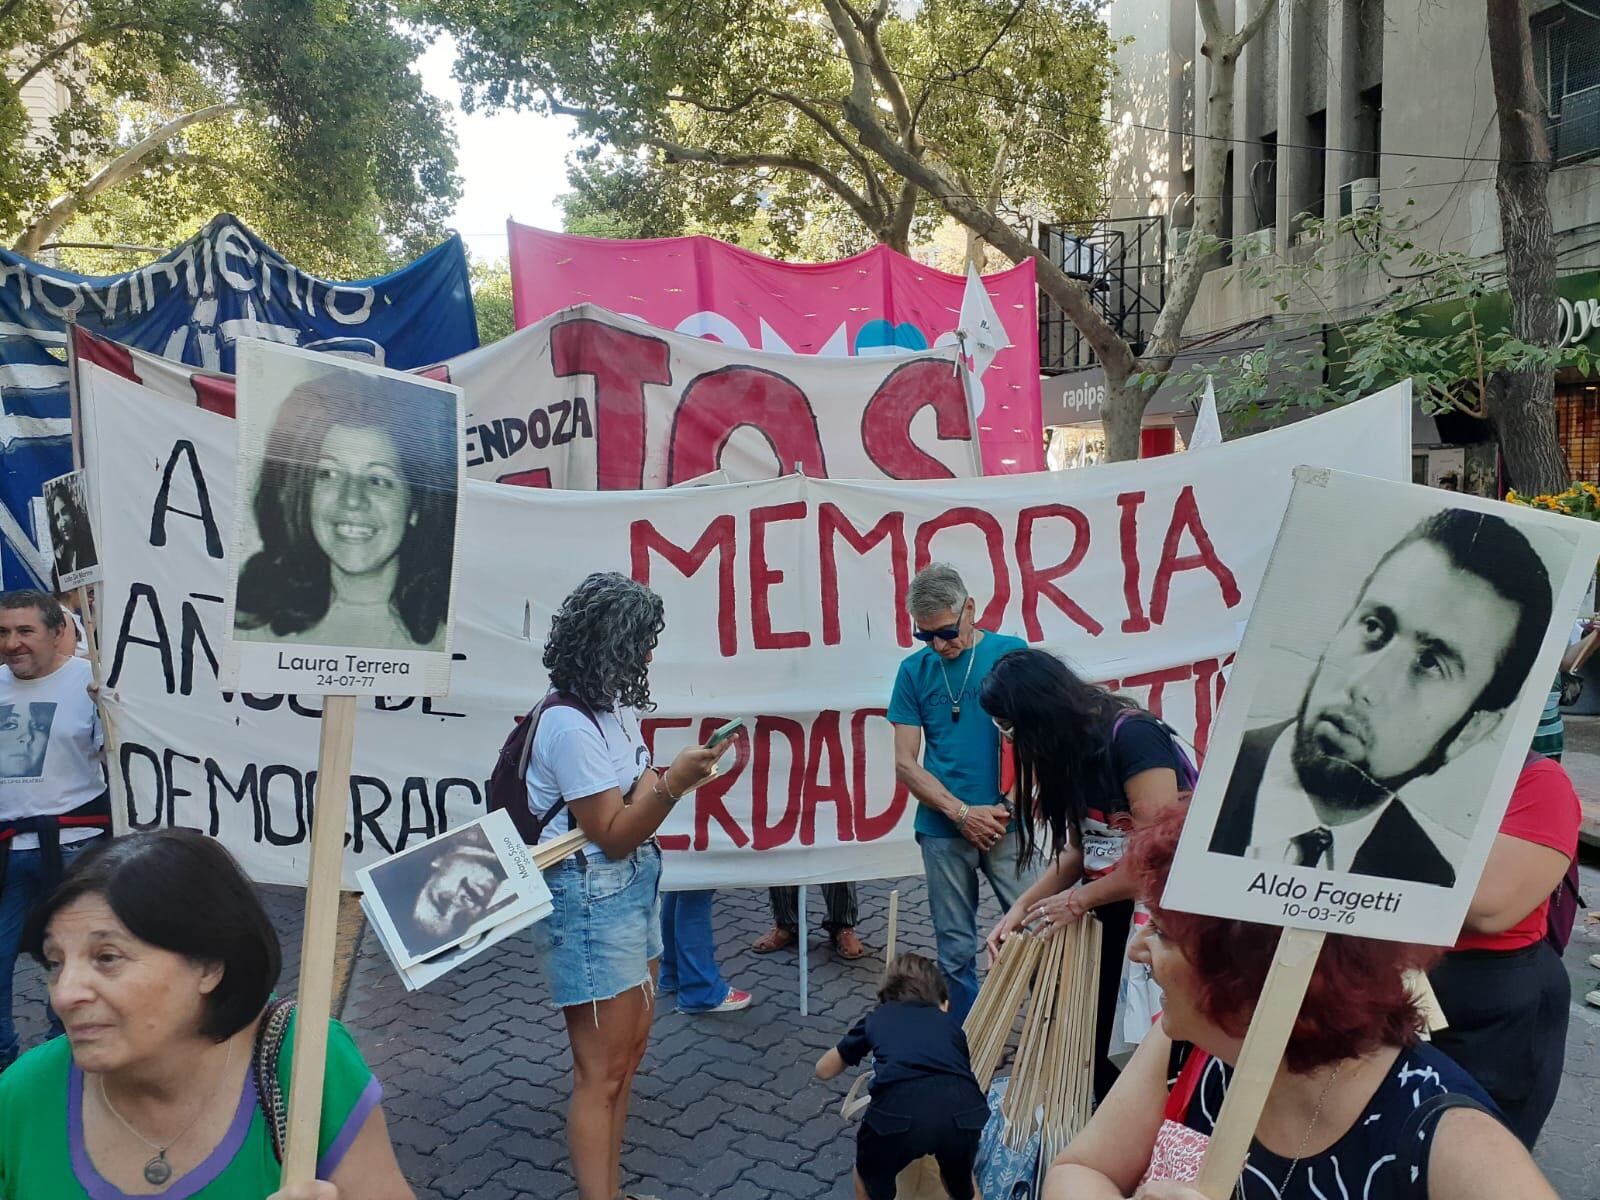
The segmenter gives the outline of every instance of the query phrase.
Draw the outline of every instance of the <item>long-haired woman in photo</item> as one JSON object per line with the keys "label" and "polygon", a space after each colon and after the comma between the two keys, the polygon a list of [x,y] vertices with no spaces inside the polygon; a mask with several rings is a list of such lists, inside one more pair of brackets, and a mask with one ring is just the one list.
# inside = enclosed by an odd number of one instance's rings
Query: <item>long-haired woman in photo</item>
{"label": "long-haired woman in photo", "polygon": [[551,686],[536,720],[525,778],[529,811],[540,828],[540,843],[580,828],[588,840],[582,849],[543,873],[554,904],[551,915],[533,927],[554,1002],[562,1009],[573,1057],[573,1090],[567,1125],[569,1152],[579,1200],[616,1200],[620,1192],[620,1153],[634,1074],[646,1050],[653,1012],[653,991],[662,949],[660,889],[661,853],[653,835],[684,794],[708,778],[732,739],[712,749],[692,744],[658,772],[640,730],[639,713],[651,709],[649,665],[664,624],[663,601],[650,589],[619,573],[595,573],[586,578],[563,602],[553,619],[543,658]]}
{"label": "long-haired woman in photo", "polygon": [[450,397],[429,391],[419,404],[390,381],[352,371],[335,371],[306,382],[291,390],[268,437],[253,506],[262,548],[245,563],[238,581],[235,627],[242,639],[384,649],[440,650],[445,642],[458,498],[456,424]]}
{"label": "long-haired woman in photo", "polygon": [[1025,857],[1047,849],[1045,870],[996,925],[987,942],[993,955],[1010,932],[1027,923],[1052,931],[1092,913],[1103,923],[1103,934],[1096,1030],[1095,1095],[1102,1099],[1116,1079],[1116,1069],[1109,1057],[1124,957],[1133,918],[1134,884],[1128,873],[1117,869],[1131,831],[1150,824],[1180,799],[1180,783],[1192,778],[1193,769],[1164,724],[1128,699],[1082,679],[1060,659],[1042,650],[1026,649],[1003,656],[985,679],[979,700],[1015,753],[1018,815]]}

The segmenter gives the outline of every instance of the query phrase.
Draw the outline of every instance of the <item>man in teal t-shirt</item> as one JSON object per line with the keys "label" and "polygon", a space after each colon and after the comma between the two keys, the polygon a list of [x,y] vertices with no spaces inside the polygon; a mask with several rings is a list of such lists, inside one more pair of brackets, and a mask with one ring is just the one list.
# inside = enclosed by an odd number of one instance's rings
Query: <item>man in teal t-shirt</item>
{"label": "man in teal t-shirt", "polygon": [[985,875],[1004,909],[1008,909],[1037,877],[1039,863],[1018,867],[1019,840],[1008,804],[999,786],[1000,752],[998,732],[977,698],[985,675],[1003,655],[1027,646],[1021,639],[979,629],[974,624],[976,607],[956,569],[936,562],[920,571],[909,586],[908,605],[917,638],[925,646],[901,662],[887,716],[895,728],[896,772],[919,802],[914,825],[923,858],[940,965],[950,989],[951,1015],[963,1021],[976,996],[978,873]]}

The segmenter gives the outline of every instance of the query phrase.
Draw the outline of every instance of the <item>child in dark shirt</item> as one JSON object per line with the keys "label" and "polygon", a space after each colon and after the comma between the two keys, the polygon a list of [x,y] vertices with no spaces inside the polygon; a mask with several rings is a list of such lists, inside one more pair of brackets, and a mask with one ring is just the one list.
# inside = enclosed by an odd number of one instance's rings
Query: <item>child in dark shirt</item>
{"label": "child in dark shirt", "polygon": [[952,1200],[973,1200],[976,1194],[973,1172],[980,1136],[989,1116],[987,1101],[972,1072],[967,1041],[959,1024],[950,1016],[947,986],[936,964],[921,955],[909,954],[895,958],[878,993],[879,1006],[859,1021],[816,1065],[816,1075],[826,1081],[873,1053],[875,1070],[869,1088],[871,1102],[859,1132],[854,1176],[857,1200],[895,1200],[897,1175],[912,1163],[928,1155],[935,1156],[944,1186]]}

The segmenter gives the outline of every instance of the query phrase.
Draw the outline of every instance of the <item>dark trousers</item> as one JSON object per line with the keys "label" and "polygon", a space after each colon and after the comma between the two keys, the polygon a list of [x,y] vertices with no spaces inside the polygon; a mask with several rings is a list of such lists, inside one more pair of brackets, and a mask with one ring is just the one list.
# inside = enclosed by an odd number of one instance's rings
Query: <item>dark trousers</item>
{"label": "dark trousers", "polygon": [[870,1200],[895,1200],[897,1175],[912,1163],[930,1154],[935,1157],[945,1190],[953,1200],[975,1200],[973,1172],[983,1130],[990,1116],[986,1099],[971,1077],[930,1076],[894,1084],[874,1091],[857,1139],[856,1169]]}
{"label": "dark trousers", "polygon": [[[858,919],[857,897],[854,883],[833,883],[821,885],[827,913],[823,928],[831,934],[843,929],[854,928]],[[798,931],[798,887],[781,887],[768,889],[774,924],[780,928],[791,931]]]}
{"label": "dark trousers", "polygon": [[1514,951],[1471,950],[1449,953],[1428,976],[1450,1027],[1433,1035],[1433,1044],[1473,1076],[1495,1101],[1510,1128],[1530,1150],[1555,1102],[1563,1066],[1570,1001],[1568,977],[1552,946],[1542,940],[1535,945]]}
{"label": "dark trousers", "polygon": [[1121,1073],[1108,1054],[1120,990],[1123,963],[1132,921],[1133,901],[1117,901],[1093,909],[1091,914],[1102,922],[1102,942],[1098,983],[1094,1049],[1094,1069],[1093,1086],[1096,1103],[1102,1102]]}

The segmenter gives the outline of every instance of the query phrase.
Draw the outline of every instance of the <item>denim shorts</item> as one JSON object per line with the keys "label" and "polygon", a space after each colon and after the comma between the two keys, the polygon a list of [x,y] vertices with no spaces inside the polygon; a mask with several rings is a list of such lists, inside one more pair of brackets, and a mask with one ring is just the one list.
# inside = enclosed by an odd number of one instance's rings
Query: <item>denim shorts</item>
{"label": "denim shorts", "polygon": [[543,873],[552,896],[553,913],[532,927],[554,1002],[564,1008],[613,998],[649,981],[649,963],[661,957],[660,849],[649,840],[624,859],[614,860],[590,851],[587,858],[575,855]]}

